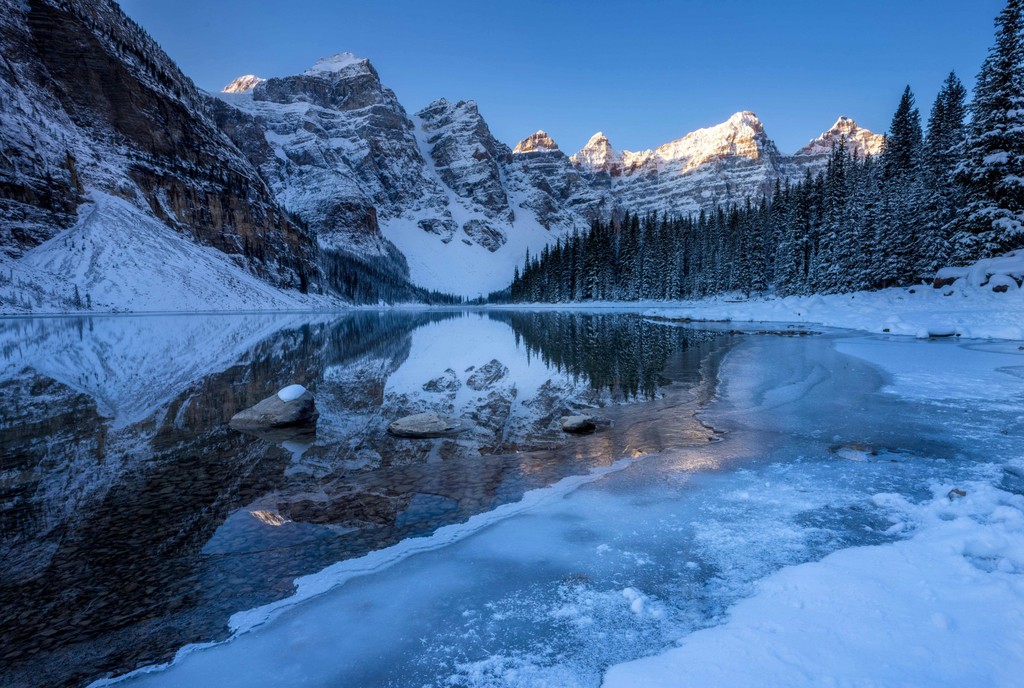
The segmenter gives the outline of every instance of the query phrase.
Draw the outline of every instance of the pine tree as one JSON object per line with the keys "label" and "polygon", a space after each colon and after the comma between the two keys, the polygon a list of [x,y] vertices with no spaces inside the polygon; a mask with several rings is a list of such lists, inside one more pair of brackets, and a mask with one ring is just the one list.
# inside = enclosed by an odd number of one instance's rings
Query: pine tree
{"label": "pine tree", "polygon": [[957,212],[963,203],[963,192],[957,174],[965,143],[966,90],[952,71],[947,78],[933,105],[929,119],[924,154],[924,182],[926,193],[924,206],[925,230],[927,237],[926,248],[918,254],[918,272],[931,272],[947,262],[950,257],[950,244],[953,222]]}
{"label": "pine tree", "polygon": [[978,77],[970,110],[972,118],[960,177],[965,187],[966,202],[959,216],[953,257],[958,261],[963,262],[1024,245],[1024,35],[1024,0],[1010,0],[996,19],[995,45],[991,48]]}
{"label": "pine tree", "polygon": [[907,86],[902,96],[886,137],[882,158],[883,200],[882,217],[876,244],[879,254],[876,286],[887,287],[905,283],[914,277],[915,255],[924,250],[925,234],[920,214],[924,201],[924,192],[922,176],[923,154],[923,138],[919,115],[911,88]]}

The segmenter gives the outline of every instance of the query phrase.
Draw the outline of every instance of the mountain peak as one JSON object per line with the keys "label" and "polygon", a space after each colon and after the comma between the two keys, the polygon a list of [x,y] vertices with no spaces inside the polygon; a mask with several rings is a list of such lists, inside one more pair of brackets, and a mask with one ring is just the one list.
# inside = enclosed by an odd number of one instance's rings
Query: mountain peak
{"label": "mountain peak", "polygon": [[874,133],[857,125],[853,119],[845,116],[840,116],[831,128],[796,152],[795,156],[807,156],[822,155],[830,153],[833,145],[841,140],[845,140],[847,148],[852,157],[878,156],[882,151],[884,140],[884,135]]}
{"label": "mountain peak", "polygon": [[222,89],[222,93],[230,93],[234,94],[251,92],[258,85],[265,82],[266,79],[250,74],[238,77],[233,80]]}
{"label": "mountain peak", "polygon": [[764,135],[764,126],[754,112],[750,111],[739,111],[730,116],[726,121],[719,125],[708,128],[711,130],[728,129],[735,130],[744,130],[752,132],[754,136]]}
{"label": "mountain peak", "polygon": [[624,163],[628,169],[646,168],[652,165],[659,168],[665,165],[678,165],[683,173],[711,162],[735,157],[758,161],[766,154],[778,153],[767,135],[761,122],[752,111],[738,111],[721,123],[694,131],[679,139],[663,145],[652,151],[624,154]]}
{"label": "mountain peak", "polygon": [[513,150],[513,154],[551,151],[558,151],[559,149],[557,145],[545,131],[539,129],[538,131],[519,142]]}
{"label": "mountain peak", "polygon": [[349,52],[341,52],[330,56],[321,58],[310,68],[305,71],[305,75],[317,75],[339,73],[355,66],[365,66],[369,64],[369,60],[364,58],[360,58]]}
{"label": "mountain peak", "polygon": [[573,163],[592,172],[606,172],[615,176],[622,173],[622,157],[614,148],[604,133],[599,131],[593,135],[582,149],[569,158]]}

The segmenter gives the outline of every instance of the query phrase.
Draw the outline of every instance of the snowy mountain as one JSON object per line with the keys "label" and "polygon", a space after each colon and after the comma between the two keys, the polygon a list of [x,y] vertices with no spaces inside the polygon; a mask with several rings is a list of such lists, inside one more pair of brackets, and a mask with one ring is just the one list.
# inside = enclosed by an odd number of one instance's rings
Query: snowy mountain
{"label": "snowy mountain", "polygon": [[[586,187],[575,168],[553,143],[529,153],[552,152],[554,157],[521,159],[493,136],[473,101],[436,100],[411,117],[367,60],[343,53],[323,59],[300,75],[260,80],[241,78],[219,95],[226,105],[217,116],[222,126],[270,182],[279,203],[315,229],[320,249],[407,264],[414,282],[425,287],[476,296],[505,285],[527,249],[537,251],[565,232],[588,227],[592,216],[587,214]],[[240,91],[247,83],[255,83],[251,90]]]}
{"label": "snowy mountain", "polygon": [[[0,263],[0,309],[9,310],[190,308],[283,307],[343,300],[369,301],[424,298],[407,284],[474,296],[505,286],[525,255],[624,211],[686,213],[761,197],[777,182],[823,166],[833,143],[844,136],[853,151],[877,153],[882,139],[845,118],[794,156],[781,155],[754,114],[747,112],[642,153],[616,150],[600,132],[571,157],[541,130],[511,148],[495,139],[474,101],[436,100],[411,116],[368,60],[344,52],[322,59],[300,74],[270,78],[249,74],[231,81],[215,99],[197,88],[150,38],[110,0],[43,0],[30,4],[1,0],[0,45],[6,59],[0,73]],[[200,248],[203,278],[185,279]]]}
{"label": "snowy mountain", "polygon": [[341,53],[321,60],[302,74],[265,80],[250,75],[234,80],[219,96],[230,107],[220,115],[219,122],[269,180],[279,202],[316,230],[320,248],[406,261],[413,281],[427,288],[475,296],[505,286],[528,250],[535,253],[562,236],[587,229],[593,219],[607,219],[624,211],[692,213],[769,194],[778,180],[801,178],[805,169],[823,167],[833,142],[845,135],[857,149],[878,153],[877,137],[844,118],[813,145],[793,156],[782,156],[753,112],[738,112],[722,124],[702,129],[654,149],[640,152],[617,151],[603,133],[596,134],[583,149],[568,157],[545,131],[537,131],[511,148],[495,139],[474,101],[437,100],[410,116],[370,63],[349,53]]}
{"label": "snowy mountain", "polygon": [[655,149],[636,153],[624,152],[622,158],[624,171],[614,188],[619,203],[626,208],[641,212],[691,213],[721,205],[759,199],[762,194],[770,193],[776,180],[785,176],[783,158],[753,112],[738,112],[719,125],[698,130]]}
{"label": "snowy mountain", "polygon": [[570,160],[578,167],[592,173],[604,173],[614,176],[620,176],[623,172],[623,156],[615,150],[603,132],[597,132],[580,151],[570,156]]}
{"label": "snowy mountain", "polygon": [[847,117],[840,117],[831,128],[799,150],[794,154],[794,158],[802,158],[810,156],[830,155],[833,146],[841,141],[845,141],[846,146],[852,157],[861,159],[867,156],[877,156],[881,154],[885,143],[885,136],[881,134],[875,134],[868,130],[860,127],[851,119]]}
{"label": "snowy mountain", "polygon": [[258,85],[266,81],[266,80],[251,74],[238,77],[223,88],[223,93],[242,93],[249,92]]}

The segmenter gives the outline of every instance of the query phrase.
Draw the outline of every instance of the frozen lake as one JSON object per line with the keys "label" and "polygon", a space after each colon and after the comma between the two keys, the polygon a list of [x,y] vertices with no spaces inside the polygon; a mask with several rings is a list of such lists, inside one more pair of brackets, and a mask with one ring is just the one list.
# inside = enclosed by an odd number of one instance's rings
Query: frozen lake
{"label": "frozen lake", "polygon": [[[632,313],[494,312],[362,312],[344,316],[240,315],[0,320],[0,520],[0,686],[80,685],[151,666],[122,680],[122,686],[562,686],[651,685],[664,678],[672,653],[741,621],[738,604],[764,601],[764,580],[848,552],[882,551],[931,531],[921,509],[941,498],[979,523],[990,516],[980,494],[1019,515],[1024,484],[1024,353],[1016,343],[921,341],[826,330],[806,337],[781,325],[745,327],[652,322]],[[226,424],[231,415],[293,382],[312,390],[321,416],[314,434],[270,439],[234,432]],[[469,419],[474,429],[456,438],[408,441],[386,435],[388,421],[427,409]],[[1010,543],[962,555],[973,574],[1013,592],[1019,588],[1024,556]],[[559,417],[593,408],[611,423],[582,438],[561,433]],[[953,511],[936,515],[939,525],[962,517]],[[944,497],[955,486],[968,496]]]}

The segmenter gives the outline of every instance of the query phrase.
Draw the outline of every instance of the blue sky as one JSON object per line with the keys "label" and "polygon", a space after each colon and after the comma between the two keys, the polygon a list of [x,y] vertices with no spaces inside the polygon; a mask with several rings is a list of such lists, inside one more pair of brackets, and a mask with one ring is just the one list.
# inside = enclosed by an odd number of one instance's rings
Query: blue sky
{"label": "blue sky", "polygon": [[301,72],[321,56],[346,50],[369,59],[411,114],[437,97],[475,100],[495,135],[510,145],[538,129],[545,129],[567,153],[580,148],[595,131],[603,130],[617,149],[640,150],[673,140],[696,128],[721,122],[736,110],[754,110],[783,152],[792,152],[846,114],[873,131],[885,132],[904,86],[910,83],[925,119],[942,80],[954,68],[969,89],[993,38],[993,21],[1004,0],[860,0],[757,2],[752,0],[581,2],[495,2],[459,0],[439,4],[415,0],[379,1],[123,0],[122,8],[145,28],[200,87],[216,91],[237,75],[281,76]]}

